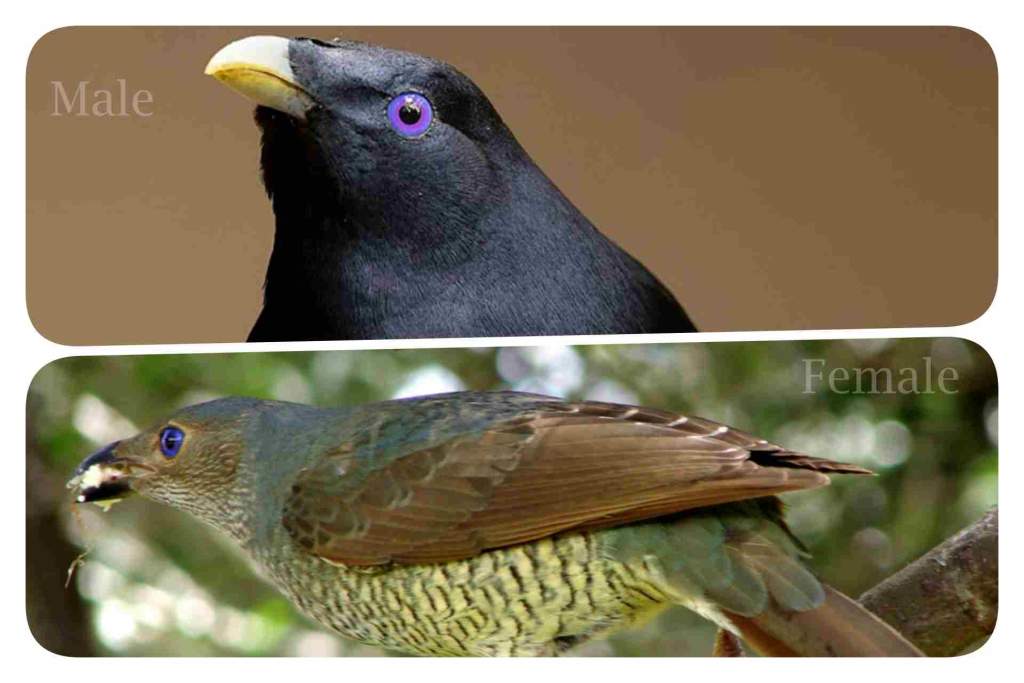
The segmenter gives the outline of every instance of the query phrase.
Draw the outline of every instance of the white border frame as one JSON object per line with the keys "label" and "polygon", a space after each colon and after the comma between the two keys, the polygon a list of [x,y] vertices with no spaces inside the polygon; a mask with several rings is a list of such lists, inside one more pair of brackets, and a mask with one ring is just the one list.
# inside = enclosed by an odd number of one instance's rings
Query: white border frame
{"label": "white border frame", "polygon": [[[32,639],[25,620],[24,493],[21,476],[25,434],[25,398],[29,383],[40,367],[63,356],[336,349],[405,348],[583,343],[666,342],[959,336],[981,344],[993,357],[1001,382],[1001,411],[1004,416],[1024,416],[1021,388],[1024,366],[1015,349],[1022,342],[1020,324],[1024,298],[1021,226],[1021,71],[1024,40],[1011,3],[988,0],[917,2],[862,0],[854,5],[822,2],[733,0],[698,5],[634,0],[628,3],[562,2],[475,3],[446,1],[377,0],[365,3],[323,2],[284,3],[194,2],[155,3],[51,0],[8,8],[0,44],[8,100],[0,111],[10,143],[0,163],[5,218],[0,263],[4,341],[0,355],[6,387],[0,396],[3,432],[13,475],[1,501],[3,531],[13,559],[0,565],[1,584],[9,605],[0,618],[0,634],[7,677],[49,680],[146,678],[147,683],[180,683],[183,677],[243,676],[252,683],[272,682],[301,677],[409,677],[419,683],[447,683],[484,676],[496,683],[517,681],[524,675],[585,677],[592,683],[617,683],[630,676],[703,677],[726,680],[792,681],[796,676],[862,683],[866,677],[928,676],[931,680],[996,679],[1015,661],[1014,643],[1022,634],[1021,589],[1015,580],[1001,582],[1002,608],[995,636],[978,652],[965,657],[930,660],[862,660],[666,659],[543,659],[539,660],[309,659],[67,659],[45,651]],[[42,338],[32,326],[25,307],[25,64],[34,42],[51,29],[69,25],[493,25],[956,25],[977,31],[993,46],[999,69],[999,284],[992,306],[980,319],[960,327],[665,335],[642,337],[576,337],[332,343],[206,344],[99,347],[64,347]],[[999,496],[1006,540],[1001,544],[1000,573],[1014,578],[1020,574],[1021,552],[1018,540],[1021,512],[1015,496]],[[1018,461],[1013,453],[1000,459],[1000,494],[1020,478]],[[957,277],[953,263],[945,276]]]}

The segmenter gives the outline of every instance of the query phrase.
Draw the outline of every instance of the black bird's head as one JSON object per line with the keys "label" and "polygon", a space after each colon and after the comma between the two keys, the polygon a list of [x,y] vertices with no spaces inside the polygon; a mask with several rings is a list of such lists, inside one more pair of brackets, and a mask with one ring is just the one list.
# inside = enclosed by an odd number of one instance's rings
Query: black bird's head
{"label": "black bird's head", "polygon": [[424,56],[354,42],[254,36],[227,45],[212,57],[205,72],[257,102],[256,120],[262,131],[262,169],[276,219],[274,246],[267,269],[263,309],[249,340],[478,336],[674,331],[694,329],[677,302],[650,272],[598,232],[529,158],[481,90],[452,66]]}
{"label": "black bird's head", "polygon": [[[390,240],[401,240],[402,225],[415,232],[416,216],[445,216],[448,231],[471,223],[485,198],[491,198],[501,185],[493,176],[499,160],[522,151],[485,96],[471,80],[447,64],[424,56],[348,41],[326,42],[315,39],[253,36],[229,44],[212,57],[205,72],[258,103],[256,119],[263,131],[263,166],[265,183],[279,213],[313,212],[345,217],[363,229],[388,229]],[[335,202],[334,206],[310,207],[310,202]],[[423,235],[416,235],[417,244],[423,247]]]}

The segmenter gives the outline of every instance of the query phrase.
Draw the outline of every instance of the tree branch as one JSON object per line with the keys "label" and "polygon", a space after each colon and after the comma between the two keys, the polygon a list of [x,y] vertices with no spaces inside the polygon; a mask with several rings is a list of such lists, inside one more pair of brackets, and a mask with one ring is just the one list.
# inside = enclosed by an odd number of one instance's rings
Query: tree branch
{"label": "tree branch", "polygon": [[993,632],[998,610],[998,509],[993,509],[976,523],[960,532],[862,595],[859,602],[895,628],[929,656],[954,656]]}
{"label": "tree branch", "polygon": [[[26,591],[26,605],[29,628],[39,644],[49,651],[62,656],[91,656],[96,654],[87,605],[78,591],[65,589],[67,563],[71,563],[80,552],[68,538],[65,532],[59,501],[64,492],[60,483],[53,480],[38,454],[31,423],[27,431],[26,482],[26,575],[28,579]],[[28,410],[30,420],[35,413],[35,404],[30,401]]]}

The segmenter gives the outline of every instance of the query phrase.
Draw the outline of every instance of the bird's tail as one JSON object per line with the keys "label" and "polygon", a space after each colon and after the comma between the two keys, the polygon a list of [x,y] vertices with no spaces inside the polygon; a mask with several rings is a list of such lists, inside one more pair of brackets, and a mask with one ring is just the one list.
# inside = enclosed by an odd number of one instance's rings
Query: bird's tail
{"label": "bird's tail", "polygon": [[817,608],[801,612],[789,612],[773,606],[754,618],[727,613],[743,639],[760,654],[769,656],[848,657],[863,656],[876,657],[902,657],[923,656],[922,652],[890,626],[852,599],[831,587],[823,586],[826,600]]}

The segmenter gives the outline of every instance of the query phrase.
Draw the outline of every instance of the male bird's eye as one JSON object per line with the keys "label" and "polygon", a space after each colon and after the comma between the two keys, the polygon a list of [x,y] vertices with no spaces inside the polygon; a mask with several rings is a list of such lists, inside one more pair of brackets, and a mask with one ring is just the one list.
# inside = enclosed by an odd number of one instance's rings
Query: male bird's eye
{"label": "male bird's eye", "polygon": [[176,456],[180,450],[184,440],[185,436],[183,431],[176,427],[165,427],[160,433],[159,441],[161,451],[165,457],[172,458]]}
{"label": "male bird's eye", "polygon": [[388,106],[388,117],[391,125],[396,132],[405,137],[417,137],[425,133],[432,121],[433,117],[432,106],[427,98],[417,93],[404,93],[392,99]]}

